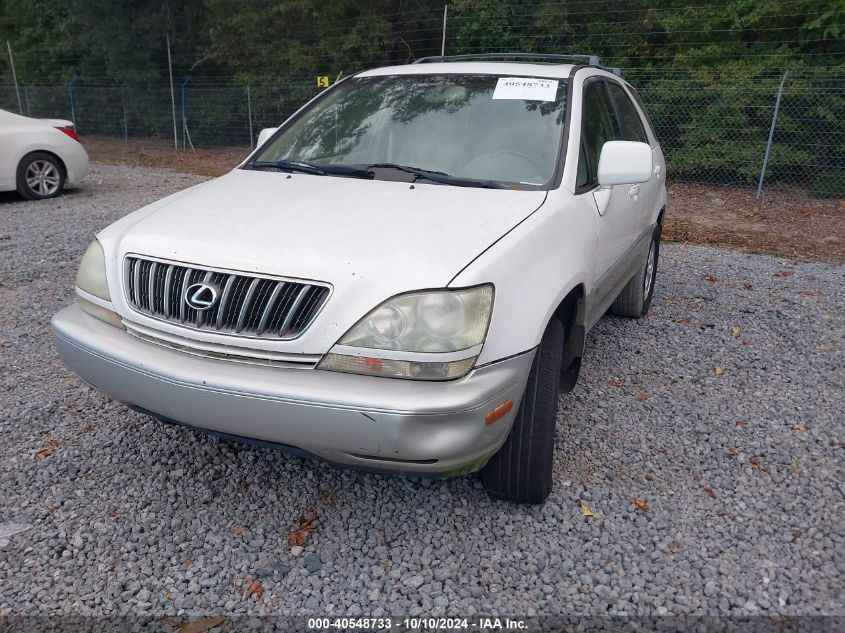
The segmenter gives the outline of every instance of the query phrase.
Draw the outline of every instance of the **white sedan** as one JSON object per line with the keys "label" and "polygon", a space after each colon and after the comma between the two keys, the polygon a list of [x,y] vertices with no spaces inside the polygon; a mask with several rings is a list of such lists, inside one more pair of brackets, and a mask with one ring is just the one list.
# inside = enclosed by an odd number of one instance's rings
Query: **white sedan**
{"label": "white sedan", "polygon": [[35,200],[59,196],[64,188],[77,185],[87,173],[89,159],[70,121],[58,119],[35,119],[0,110],[0,191],[17,191],[26,198]]}

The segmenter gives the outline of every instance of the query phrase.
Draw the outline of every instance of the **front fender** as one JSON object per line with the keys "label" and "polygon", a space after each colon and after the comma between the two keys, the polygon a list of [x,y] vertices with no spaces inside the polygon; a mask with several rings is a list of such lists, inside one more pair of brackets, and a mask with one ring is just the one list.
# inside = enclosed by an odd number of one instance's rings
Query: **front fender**
{"label": "front fender", "polygon": [[462,287],[491,281],[495,286],[495,302],[487,338],[478,361],[481,365],[526,351],[538,345],[549,321],[560,304],[572,289],[582,283],[587,294],[591,290],[593,265],[598,239],[597,213],[591,195],[574,196],[562,188],[551,192],[543,206],[477,257],[450,282],[450,286]]}

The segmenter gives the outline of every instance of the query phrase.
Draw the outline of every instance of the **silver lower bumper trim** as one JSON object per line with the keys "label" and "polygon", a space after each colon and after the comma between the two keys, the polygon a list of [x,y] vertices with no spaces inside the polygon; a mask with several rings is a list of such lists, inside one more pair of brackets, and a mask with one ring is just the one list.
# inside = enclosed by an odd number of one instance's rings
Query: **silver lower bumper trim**
{"label": "silver lower bumper trim", "polygon": [[360,376],[313,369],[307,370],[239,363],[201,357],[150,343],[91,317],[73,305],[55,314],[52,323],[56,346],[67,365],[83,379],[114,398],[162,417],[201,429],[271,443],[289,445],[332,462],[365,468],[383,468],[389,463],[389,470],[432,475],[455,474],[478,469],[503,444],[519,407],[492,425],[485,424],[486,413],[510,399],[519,404],[533,357],[533,351],[474,370],[460,380],[437,383]]}

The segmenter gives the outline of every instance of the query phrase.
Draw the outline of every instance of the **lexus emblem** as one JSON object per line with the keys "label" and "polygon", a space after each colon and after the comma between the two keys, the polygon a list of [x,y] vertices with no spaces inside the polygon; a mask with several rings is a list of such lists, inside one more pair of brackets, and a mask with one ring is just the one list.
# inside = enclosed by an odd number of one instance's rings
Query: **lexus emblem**
{"label": "lexus emblem", "polygon": [[213,284],[207,283],[197,283],[189,286],[186,290],[183,297],[188,306],[199,311],[204,311],[213,307],[217,302],[219,298],[219,288]]}

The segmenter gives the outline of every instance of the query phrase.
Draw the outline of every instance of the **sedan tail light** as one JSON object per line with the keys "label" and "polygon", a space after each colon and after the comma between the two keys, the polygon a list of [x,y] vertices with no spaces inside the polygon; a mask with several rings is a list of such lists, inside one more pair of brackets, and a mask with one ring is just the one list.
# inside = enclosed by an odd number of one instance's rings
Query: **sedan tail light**
{"label": "sedan tail light", "polygon": [[69,136],[78,142],[81,142],[81,140],[77,133],[74,130],[72,126],[63,126],[55,128]]}

